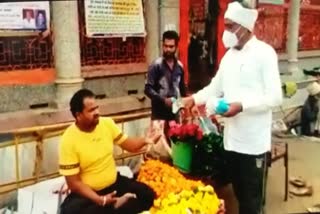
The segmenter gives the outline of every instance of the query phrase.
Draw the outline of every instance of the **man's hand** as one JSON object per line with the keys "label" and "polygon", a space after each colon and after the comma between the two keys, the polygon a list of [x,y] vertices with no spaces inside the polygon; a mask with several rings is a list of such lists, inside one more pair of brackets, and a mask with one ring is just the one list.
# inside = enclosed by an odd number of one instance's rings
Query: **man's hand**
{"label": "man's hand", "polygon": [[56,194],[60,194],[64,195],[65,194],[67,195],[71,193],[71,192],[67,184],[65,183],[60,187],[62,188],[53,190],[53,193]]}
{"label": "man's hand", "polygon": [[127,203],[128,200],[133,198],[137,198],[136,194],[130,193],[126,193],[122,196],[117,198],[115,204],[114,203],[114,208],[117,209],[124,205],[126,203]]}
{"label": "man's hand", "polygon": [[226,213],[224,200],[220,200],[220,202],[219,209],[217,214],[225,214]]}
{"label": "man's hand", "polygon": [[182,97],[182,102],[185,108],[190,109],[195,105],[195,102],[193,97],[191,96],[183,98]]}
{"label": "man's hand", "polygon": [[96,201],[97,204],[101,206],[105,206],[113,204],[115,204],[117,200],[116,194],[118,193],[116,191],[112,191],[114,192],[104,195],[100,196],[99,198],[100,199]]}
{"label": "man's hand", "polygon": [[172,105],[173,103],[171,98],[165,98],[164,103],[165,101],[165,103],[168,107],[172,107]]}
{"label": "man's hand", "polygon": [[157,133],[154,131],[152,131],[152,132],[148,134],[148,135],[145,139],[145,143],[148,144],[156,144],[159,140],[161,138],[161,134]]}
{"label": "man's hand", "polygon": [[200,117],[200,112],[197,106],[195,105],[191,108],[191,112],[194,117]]}
{"label": "man's hand", "polygon": [[242,112],[242,104],[238,102],[234,102],[236,103],[230,103],[229,106],[229,110],[225,113],[222,115],[225,117],[231,117],[235,116],[239,113]]}
{"label": "man's hand", "polygon": [[161,133],[154,128],[149,128],[146,134],[145,139],[145,143],[148,144],[156,144],[159,140],[161,137]]}
{"label": "man's hand", "polygon": [[154,144],[158,142],[161,136],[161,134],[154,131],[150,132],[147,133],[148,136],[142,137],[132,137],[128,138],[120,145],[122,149],[126,150],[126,151],[134,153],[139,152],[140,152],[149,144]]}

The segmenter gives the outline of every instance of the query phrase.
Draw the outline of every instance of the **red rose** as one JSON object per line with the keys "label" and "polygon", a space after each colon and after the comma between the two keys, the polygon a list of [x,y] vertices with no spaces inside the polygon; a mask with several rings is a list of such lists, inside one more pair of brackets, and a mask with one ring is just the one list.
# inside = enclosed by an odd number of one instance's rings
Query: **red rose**
{"label": "red rose", "polygon": [[191,124],[189,124],[185,126],[186,134],[191,137],[194,136],[194,132],[195,134],[194,130],[194,126]]}
{"label": "red rose", "polygon": [[203,134],[202,130],[198,129],[197,131],[196,138],[198,141],[201,141],[203,137]]}
{"label": "red rose", "polygon": [[177,137],[181,138],[182,134],[182,128],[181,127],[177,127],[175,130],[177,135]]}
{"label": "red rose", "polygon": [[174,121],[169,121],[169,127],[175,127],[179,125],[175,122],[177,121],[172,120]]}
{"label": "red rose", "polygon": [[192,124],[193,134],[193,136],[196,136],[197,132],[197,131],[199,128],[200,127],[196,124]]}
{"label": "red rose", "polygon": [[188,136],[187,128],[184,124],[184,126],[181,126],[180,131],[181,129],[180,135],[182,139]]}

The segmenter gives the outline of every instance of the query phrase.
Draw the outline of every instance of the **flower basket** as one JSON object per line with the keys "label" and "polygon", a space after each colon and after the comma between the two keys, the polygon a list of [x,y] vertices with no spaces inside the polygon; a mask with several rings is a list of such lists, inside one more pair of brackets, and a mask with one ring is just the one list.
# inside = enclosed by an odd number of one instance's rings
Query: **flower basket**
{"label": "flower basket", "polygon": [[192,169],[192,164],[194,149],[194,145],[190,143],[180,142],[182,141],[178,141],[174,143],[172,143],[172,157],[173,165],[178,168],[181,172],[186,173],[190,173]]}
{"label": "flower basket", "polygon": [[173,165],[178,168],[181,172],[186,173],[190,173],[192,170],[194,149],[196,144],[200,143],[203,137],[203,133],[199,126],[195,124],[178,124],[173,121],[169,123],[170,128],[168,134],[171,141],[172,153],[172,157]]}

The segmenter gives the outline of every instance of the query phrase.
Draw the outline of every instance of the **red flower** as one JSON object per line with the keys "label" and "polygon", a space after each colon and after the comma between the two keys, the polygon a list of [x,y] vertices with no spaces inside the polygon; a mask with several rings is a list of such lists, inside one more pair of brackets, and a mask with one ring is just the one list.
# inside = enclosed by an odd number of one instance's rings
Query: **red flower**
{"label": "red flower", "polygon": [[186,142],[193,142],[202,140],[203,136],[202,130],[200,129],[198,125],[194,124],[185,124],[181,125],[174,122],[170,122],[169,124],[170,128],[168,132],[169,137],[173,140],[178,140],[178,139],[182,141],[186,140]]}
{"label": "red flower", "polygon": [[188,136],[187,130],[187,126],[183,125],[185,126],[181,126],[181,127],[180,131],[181,130],[180,134],[180,138],[183,139]]}
{"label": "red flower", "polygon": [[199,128],[198,125],[194,124],[188,124],[187,126],[186,124],[186,128],[187,130],[188,136],[193,137],[195,136],[198,128]]}
{"label": "red flower", "polygon": [[201,141],[203,137],[203,134],[202,130],[198,129],[197,131],[196,138],[198,141]]}

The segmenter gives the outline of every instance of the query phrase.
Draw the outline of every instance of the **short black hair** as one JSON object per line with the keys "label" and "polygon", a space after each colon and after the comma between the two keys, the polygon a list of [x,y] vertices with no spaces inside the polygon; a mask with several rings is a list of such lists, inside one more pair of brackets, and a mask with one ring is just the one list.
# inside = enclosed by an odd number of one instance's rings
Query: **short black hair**
{"label": "short black hair", "polygon": [[77,91],[72,97],[70,101],[70,110],[73,116],[76,118],[76,113],[81,112],[83,111],[84,107],[84,102],[83,104],[84,99],[89,97],[90,98],[94,98],[95,96],[93,92],[87,89],[82,89],[78,91]]}
{"label": "short black hair", "polygon": [[167,30],[169,31],[165,31],[162,36],[162,41],[164,41],[166,39],[171,39],[169,40],[173,39],[175,40],[175,44],[177,45],[179,41],[179,36],[177,32],[173,30]]}

